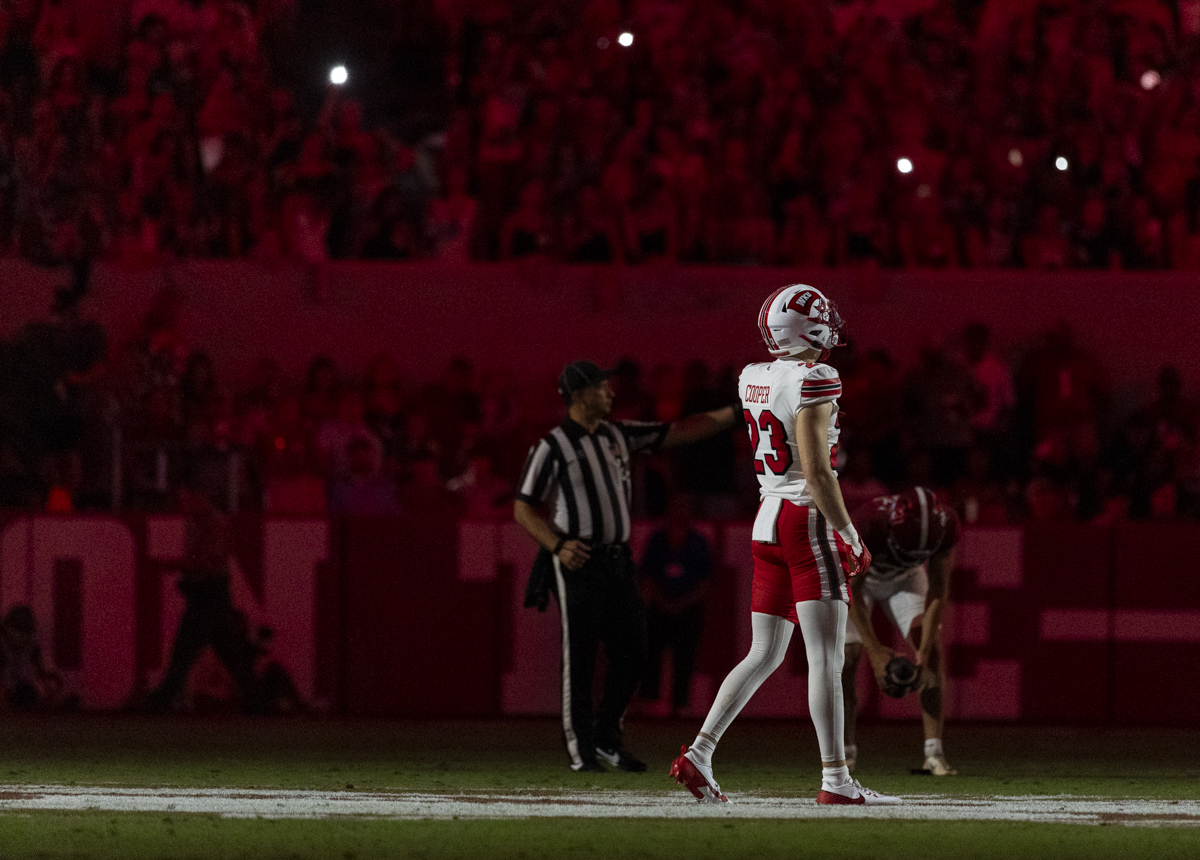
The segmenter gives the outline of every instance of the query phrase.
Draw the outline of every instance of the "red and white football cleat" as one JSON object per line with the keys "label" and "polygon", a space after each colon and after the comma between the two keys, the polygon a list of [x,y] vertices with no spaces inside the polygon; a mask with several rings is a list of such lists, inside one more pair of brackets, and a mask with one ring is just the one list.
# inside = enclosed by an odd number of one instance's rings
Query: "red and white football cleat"
{"label": "red and white football cleat", "polygon": [[681,755],[675,759],[668,774],[675,779],[677,783],[684,785],[700,802],[717,803],[730,803],[728,799],[722,792],[717,782],[713,779],[711,767],[696,764],[686,745],[681,747]]}
{"label": "red and white football cleat", "polygon": [[852,779],[844,785],[832,791],[823,788],[819,793],[816,799],[817,804],[876,805],[895,805],[903,802],[900,797],[885,795],[864,787],[856,779]]}

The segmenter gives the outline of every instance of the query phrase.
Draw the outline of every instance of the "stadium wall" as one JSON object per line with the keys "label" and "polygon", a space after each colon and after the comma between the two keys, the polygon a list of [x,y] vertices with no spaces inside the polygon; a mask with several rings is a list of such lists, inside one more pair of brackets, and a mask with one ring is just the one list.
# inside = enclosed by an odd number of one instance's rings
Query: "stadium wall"
{"label": "stadium wall", "polygon": [[[632,267],[538,264],[330,263],[324,271],[243,261],[185,261],[172,266],[132,270],[105,264],[96,265],[82,313],[103,322],[117,346],[132,334],[162,287],[173,285],[181,296],[180,326],[186,342],[213,354],[220,374],[242,375],[263,355],[275,357],[289,373],[299,374],[315,354],[325,352],[354,373],[380,351],[394,355],[406,372],[422,380],[434,376],[457,354],[518,369],[528,378],[553,375],[568,361],[585,355],[605,364],[628,354],[648,365],[702,356],[714,364],[740,364],[763,357],[754,320],[764,295],[779,284],[802,281],[826,286],[844,310],[852,337],[861,348],[885,347],[900,361],[910,361],[923,334],[953,336],[967,321],[982,320],[993,326],[996,345],[1015,358],[1057,319],[1071,322],[1082,345],[1106,360],[1120,389],[1144,388],[1162,362],[1177,363],[1192,386],[1200,385],[1200,360],[1195,349],[1195,320],[1200,318],[1200,274],[1187,272],[1118,273],[843,269],[808,271],[747,267]],[[55,289],[68,282],[68,274],[9,259],[0,262],[0,336],[47,315]]]}
{"label": "stadium wall", "polygon": [[[361,716],[480,716],[557,713],[560,635],[553,602],[545,614],[522,608],[525,576],[534,547],[515,523],[277,518],[241,515],[235,519],[234,597],[252,624],[273,627],[272,656],[288,669],[303,695],[325,709]],[[1200,580],[1179,574],[1189,568],[1200,525],[1145,523],[1106,528],[1070,525],[964,530],[944,633],[949,649],[948,715],[950,719],[1075,724],[1199,724],[1190,696],[1180,694],[1200,667]],[[117,708],[161,677],[182,608],[171,563],[183,553],[183,521],[172,516],[7,516],[0,519],[0,609],[28,602],[37,615],[44,652],[92,710]],[[709,523],[702,526],[720,562],[708,608],[693,702],[701,708],[710,701],[717,683],[749,647],[749,523]],[[806,714],[804,654],[798,646],[746,710],[758,717],[797,717]],[[886,719],[916,718],[916,703],[877,695],[864,670],[858,681],[865,715]],[[652,526],[639,523],[632,543],[639,552]]]}

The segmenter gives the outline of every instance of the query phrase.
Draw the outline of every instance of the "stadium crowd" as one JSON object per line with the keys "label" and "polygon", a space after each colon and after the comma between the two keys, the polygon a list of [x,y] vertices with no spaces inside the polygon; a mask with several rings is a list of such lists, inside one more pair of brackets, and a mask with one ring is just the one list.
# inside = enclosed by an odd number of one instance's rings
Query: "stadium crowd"
{"label": "stadium crowd", "polygon": [[1200,265],[1200,5],[1194,0],[834,0],[806,3],[718,0],[430,0],[381,6],[394,34],[441,58],[436,100],[444,107],[433,133],[412,133],[401,117],[369,117],[370,94],[330,85],[320,111],[306,111],[301,93],[277,70],[296,65],[293,39],[307,7],[292,0],[134,0],[116,25],[95,26],[105,5],[76,0],[11,0],[0,7],[0,247],[40,260],[104,256],[137,265],[167,257],[214,256],[300,259],[316,266],[331,258],[552,259],[585,262],[677,261],[737,264],[1067,268],[1194,268]]}
{"label": "stadium crowd", "polygon": [[[301,380],[288,379],[271,358],[261,359],[247,380],[221,379],[203,346],[186,343],[178,326],[178,292],[165,287],[134,335],[113,344],[96,324],[77,319],[68,304],[55,319],[29,325],[0,344],[0,506],[45,510],[167,509],[177,475],[201,473],[213,495],[229,507],[280,513],[510,517],[513,486],[531,443],[563,415],[553,378],[540,379],[500,366],[475,367],[467,357],[453,360],[437,378],[413,378],[392,355],[380,355],[363,368],[341,368],[328,356],[316,356]],[[838,348],[830,359],[842,375],[842,441],[838,455],[844,495],[851,506],[883,491],[917,483],[943,490],[968,524],[1070,519],[1103,523],[1135,519],[1200,516],[1200,407],[1185,394],[1178,369],[1163,366],[1153,396],[1127,407],[1115,403],[1106,368],[1073,339],[1070,327],[1063,321],[1047,329],[1041,341],[1008,357],[990,344],[988,326],[974,323],[944,342],[927,335],[915,366],[902,367],[883,349]],[[746,434],[733,432],[654,457],[636,481],[635,515],[658,516],[677,491],[692,495],[699,515],[721,518],[752,516],[757,500]],[[614,417],[669,421],[736,402],[736,367],[711,368],[701,359],[644,369],[631,357],[616,366]]]}

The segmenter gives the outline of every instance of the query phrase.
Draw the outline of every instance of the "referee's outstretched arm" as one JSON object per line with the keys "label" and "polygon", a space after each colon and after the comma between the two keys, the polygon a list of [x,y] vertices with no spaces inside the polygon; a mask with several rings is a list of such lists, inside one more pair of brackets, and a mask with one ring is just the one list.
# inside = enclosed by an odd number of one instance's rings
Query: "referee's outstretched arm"
{"label": "referee's outstretched arm", "polygon": [[733,427],[737,419],[737,412],[733,406],[727,406],[719,409],[690,416],[671,423],[668,433],[661,447],[668,447],[698,441]]}

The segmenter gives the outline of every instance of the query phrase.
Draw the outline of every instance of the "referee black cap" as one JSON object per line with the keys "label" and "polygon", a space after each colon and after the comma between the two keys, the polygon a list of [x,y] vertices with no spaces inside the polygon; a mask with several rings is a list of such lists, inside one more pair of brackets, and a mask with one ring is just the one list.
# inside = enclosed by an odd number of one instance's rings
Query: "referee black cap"
{"label": "referee black cap", "polygon": [[592,362],[585,360],[580,360],[568,364],[563,370],[558,381],[558,389],[564,400],[569,404],[573,393],[598,384],[608,379],[613,375],[613,371],[608,369],[602,369]]}

